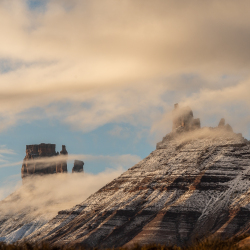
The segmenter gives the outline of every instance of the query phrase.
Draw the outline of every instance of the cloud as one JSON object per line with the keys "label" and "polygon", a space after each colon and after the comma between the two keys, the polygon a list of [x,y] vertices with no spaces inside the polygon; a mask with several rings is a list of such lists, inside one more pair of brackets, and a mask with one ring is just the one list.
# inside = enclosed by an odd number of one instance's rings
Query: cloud
{"label": "cloud", "polygon": [[17,154],[11,149],[6,148],[6,146],[4,145],[0,145],[0,154],[6,154],[10,155]]}
{"label": "cloud", "polygon": [[15,175],[9,176],[9,177],[5,179],[0,188],[0,201],[5,198],[10,194],[12,193],[21,186],[20,179],[20,175],[18,174],[19,175]]}
{"label": "cloud", "polygon": [[[238,118],[238,113],[232,109],[232,103],[236,104],[238,99],[249,110],[249,99],[246,94],[248,89],[250,58],[249,48],[250,36],[248,0],[241,0],[236,2],[232,0],[222,1],[189,1],[157,0],[153,2],[146,0],[123,0],[118,2],[114,0],[92,1],[79,0],[69,1],[47,0],[44,10],[40,11],[29,9],[26,1],[11,2],[4,0],[0,2],[1,23],[0,30],[5,36],[1,39],[0,58],[8,62],[8,69],[1,74],[0,99],[1,131],[16,124],[21,120],[26,120],[50,118],[57,119],[75,129],[87,132],[111,122],[118,123],[125,121],[136,126],[144,125],[150,127],[162,119],[162,114],[170,112],[173,103],[179,100],[190,105],[200,113],[201,107],[205,108],[204,114],[210,117],[209,112],[216,112],[221,116],[226,110]],[[41,110],[40,115],[33,116],[33,108]],[[231,95],[230,88],[236,92],[237,96]],[[164,98],[171,93],[169,100]],[[67,106],[66,110],[61,108]]]}
{"label": "cloud", "polygon": [[[42,163],[44,164],[38,166],[40,167],[44,167],[48,166],[52,163],[63,161],[72,161],[76,159],[91,162],[95,162],[95,164],[103,163],[109,164],[110,167],[113,167],[118,168],[116,167],[127,168],[131,167],[135,164],[138,163],[141,159],[139,156],[135,155],[125,154],[127,155],[118,155],[114,156],[104,155],[92,155],[74,154],[70,154],[68,155],[61,155],[49,157],[36,158],[31,160],[27,160],[28,162],[37,163]],[[22,165],[23,161],[19,161],[17,162],[7,163],[0,165],[0,168],[15,166],[19,166]]]}
{"label": "cloud", "polygon": [[[140,161],[142,161],[140,157],[136,155],[129,155],[131,154],[111,156],[107,155],[93,155],[71,154],[68,155],[62,155],[51,157],[44,157],[31,160],[28,161],[34,163],[43,163],[36,165],[36,169],[41,168],[45,168],[57,162],[66,161],[68,162],[68,167],[76,159],[84,161],[88,166],[91,162],[92,166],[107,166],[105,171],[102,172],[98,175],[94,175],[85,170],[84,175],[87,181],[84,185],[88,184],[94,178],[104,178],[104,180],[97,183],[99,184],[91,184],[90,187],[84,186],[88,189],[92,187],[100,187],[105,184],[105,179],[110,180],[116,176],[116,174],[120,174]],[[1,200],[21,186],[20,178],[20,174],[11,176],[4,180],[0,187],[0,200]],[[47,176],[42,176],[45,178],[35,178],[30,182],[36,181],[36,183],[45,182],[47,179],[51,181],[54,177],[59,179],[56,180],[59,182],[63,179],[68,180],[73,182],[73,178],[78,178],[78,176],[72,175],[70,173],[71,170],[68,169],[69,173],[62,176],[65,177],[56,177],[62,175],[52,175],[47,178]],[[4,158],[2,160],[0,157],[0,168],[5,168],[19,166],[23,165],[23,161],[14,162],[10,162]],[[4,152],[7,151],[11,156],[14,152],[12,150],[8,150],[2,147]],[[90,195],[90,191],[86,194]],[[108,176],[110,172],[110,178]],[[59,183],[58,185],[64,185]],[[37,184],[38,186],[41,184]],[[72,206],[76,204],[72,204]],[[0,151],[1,153],[1,146]]]}
{"label": "cloud", "polygon": [[[18,185],[13,193],[1,202],[1,216],[12,215],[25,217],[30,219],[34,219],[38,216],[47,219],[49,219],[56,215],[58,211],[71,208],[73,206],[82,202],[90,195],[109,182],[120,175],[124,170],[120,167],[115,169],[108,169],[95,175],[86,173],[68,174],[59,174],[33,177],[25,179],[24,185]],[[8,181],[8,185],[0,189],[1,198],[8,191],[10,190]]]}
{"label": "cloud", "polygon": [[5,162],[3,163],[8,164],[9,160],[9,156],[12,156],[16,154],[14,151],[15,150],[9,149],[5,146],[7,145],[0,145],[0,162]]}

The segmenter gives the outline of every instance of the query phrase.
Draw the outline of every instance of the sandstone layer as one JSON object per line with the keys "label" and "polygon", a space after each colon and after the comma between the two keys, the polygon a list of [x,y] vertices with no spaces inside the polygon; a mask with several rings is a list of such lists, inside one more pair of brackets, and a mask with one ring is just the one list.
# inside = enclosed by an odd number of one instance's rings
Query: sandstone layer
{"label": "sandstone layer", "polygon": [[[21,170],[21,174],[22,178],[23,178],[34,175],[39,175],[50,174],[67,172],[67,161],[59,161],[55,159],[55,161],[49,162],[41,160],[50,157],[59,156],[59,154],[56,150],[56,145],[54,144],[48,144],[42,143],[38,145],[37,144],[33,145],[26,145],[26,155],[23,161],[23,164]],[[60,155],[67,155],[68,153],[65,145],[62,145],[62,150],[60,151]],[[36,161],[36,160],[41,159],[40,161]]]}

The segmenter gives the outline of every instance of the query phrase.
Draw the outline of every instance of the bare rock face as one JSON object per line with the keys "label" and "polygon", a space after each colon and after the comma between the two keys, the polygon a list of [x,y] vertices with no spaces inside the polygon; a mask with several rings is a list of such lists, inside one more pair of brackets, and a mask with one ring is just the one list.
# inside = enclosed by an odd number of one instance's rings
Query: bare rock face
{"label": "bare rock face", "polygon": [[[56,167],[56,172],[59,173],[67,172],[67,161],[59,161],[61,162],[57,162]],[[64,145],[62,145],[62,150],[60,151],[60,155],[68,155],[68,153],[66,149],[66,146]]]}
{"label": "bare rock face", "polygon": [[26,238],[25,240],[38,243],[44,241],[53,244],[80,244],[92,247],[102,247],[107,248],[123,246],[129,246],[135,243],[145,244],[149,243],[172,244],[182,245],[190,242],[194,239],[213,234],[229,237],[250,232],[250,146],[249,141],[222,126],[214,128],[203,128],[194,130],[190,129],[193,119],[191,111],[186,108],[185,116],[176,116],[174,122],[175,128],[180,126],[188,130],[180,134],[175,130],[164,137],[162,141],[157,144],[157,148],[150,155],[99,190],[80,204],[68,210],[60,211],[56,217]]}
{"label": "bare rock face", "polygon": [[72,169],[72,173],[79,173],[83,172],[83,170],[84,162],[79,160],[75,160],[74,163],[74,165]]}
{"label": "bare rock face", "polygon": [[[28,176],[37,175],[50,174],[62,172],[67,172],[67,161],[61,161],[47,162],[46,160],[42,161],[43,157],[44,159],[48,157],[58,156],[60,154],[55,150],[57,145],[53,144],[48,144],[42,143],[38,145],[27,145],[26,148],[26,155],[24,159],[21,171],[22,178],[24,178]],[[61,150],[60,155],[67,155],[68,153],[66,149],[65,145],[62,146],[62,152]],[[40,161],[35,161],[38,160]]]}
{"label": "bare rock face", "polygon": [[66,146],[64,145],[62,145],[62,150],[60,152],[61,155],[68,155],[68,153],[66,149]]}
{"label": "bare rock face", "polygon": [[184,107],[180,108],[178,104],[176,104],[174,105],[173,116],[173,123],[172,132],[179,132],[188,131],[200,128],[201,127],[199,118],[194,119],[193,116],[193,111],[189,108],[191,107]]}

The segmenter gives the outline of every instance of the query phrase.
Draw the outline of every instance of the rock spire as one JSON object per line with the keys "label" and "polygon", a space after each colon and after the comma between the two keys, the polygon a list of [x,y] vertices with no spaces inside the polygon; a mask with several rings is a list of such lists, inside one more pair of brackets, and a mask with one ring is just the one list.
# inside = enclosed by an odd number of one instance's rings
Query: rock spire
{"label": "rock spire", "polygon": [[84,162],[79,160],[75,160],[74,163],[74,165],[72,169],[72,173],[78,173],[83,172],[83,170]]}
{"label": "rock spire", "polygon": [[[42,175],[58,173],[68,173],[67,166],[67,157],[68,153],[65,145],[62,145],[62,149],[60,152],[56,152],[56,145],[48,143],[49,144],[41,143],[42,144],[26,145],[26,155],[23,162],[21,170],[21,175],[23,179],[26,177],[36,175]],[[80,173],[78,172],[83,172],[83,168],[84,162],[79,160],[74,160],[74,166],[72,169],[72,173],[75,172]],[[63,156],[63,160],[59,157],[56,156]],[[55,157],[50,160],[49,157]]]}
{"label": "rock spire", "polygon": [[189,106],[180,108],[178,103],[174,105],[173,116],[173,121],[172,132],[179,132],[188,131],[200,128],[201,127],[199,118],[194,119],[193,114],[193,112]]}

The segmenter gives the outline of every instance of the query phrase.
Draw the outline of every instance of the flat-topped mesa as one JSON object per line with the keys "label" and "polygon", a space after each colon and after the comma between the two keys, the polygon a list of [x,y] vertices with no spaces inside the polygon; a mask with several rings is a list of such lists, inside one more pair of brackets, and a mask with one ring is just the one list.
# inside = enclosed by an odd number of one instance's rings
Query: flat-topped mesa
{"label": "flat-topped mesa", "polygon": [[[59,154],[56,150],[56,145],[54,144],[48,144],[42,143],[38,145],[37,144],[33,145],[26,145],[26,155],[24,159],[21,171],[21,175],[23,179],[24,178],[28,176],[49,174],[67,172],[67,162],[66,160],[56,161],[57,160],[50,161],[46,158],[48,157],[59,156]],[[60,155],[67,155],[68,153],[66,149],[65,145],[62,146],[62,152],[61,150]],[[42,159],[44,158],[44,162]],[[38,160],[40,161],[35,161]]]}
{"label": "flat-topped mesa", "polygon": [[199,118],[194,119],[193,116],[193,111],[188,107],[189,106],[180,108],[178,104],[178,103],[174,105],[173,116],[173,123],[172,132],[179,132],[188,131],[200,128],[201,127]]}
{"label": "flat-topped mesa", "polygon": [[74,163],[74,165],[72,169],[72,173],[80,173],[84,171],[83,169],[84,163],[84,162],[79,160],[75,160]]}
{"label": "flat-topped mesa", "polygon": [[26,154],[25,159],[31,159],[36,157],[49,156],[54,156],[59,154],[55,152],[56,145],[54,144],[48,144],[42,143],[38,145],[37,144],[33,145],[26,145]]}

